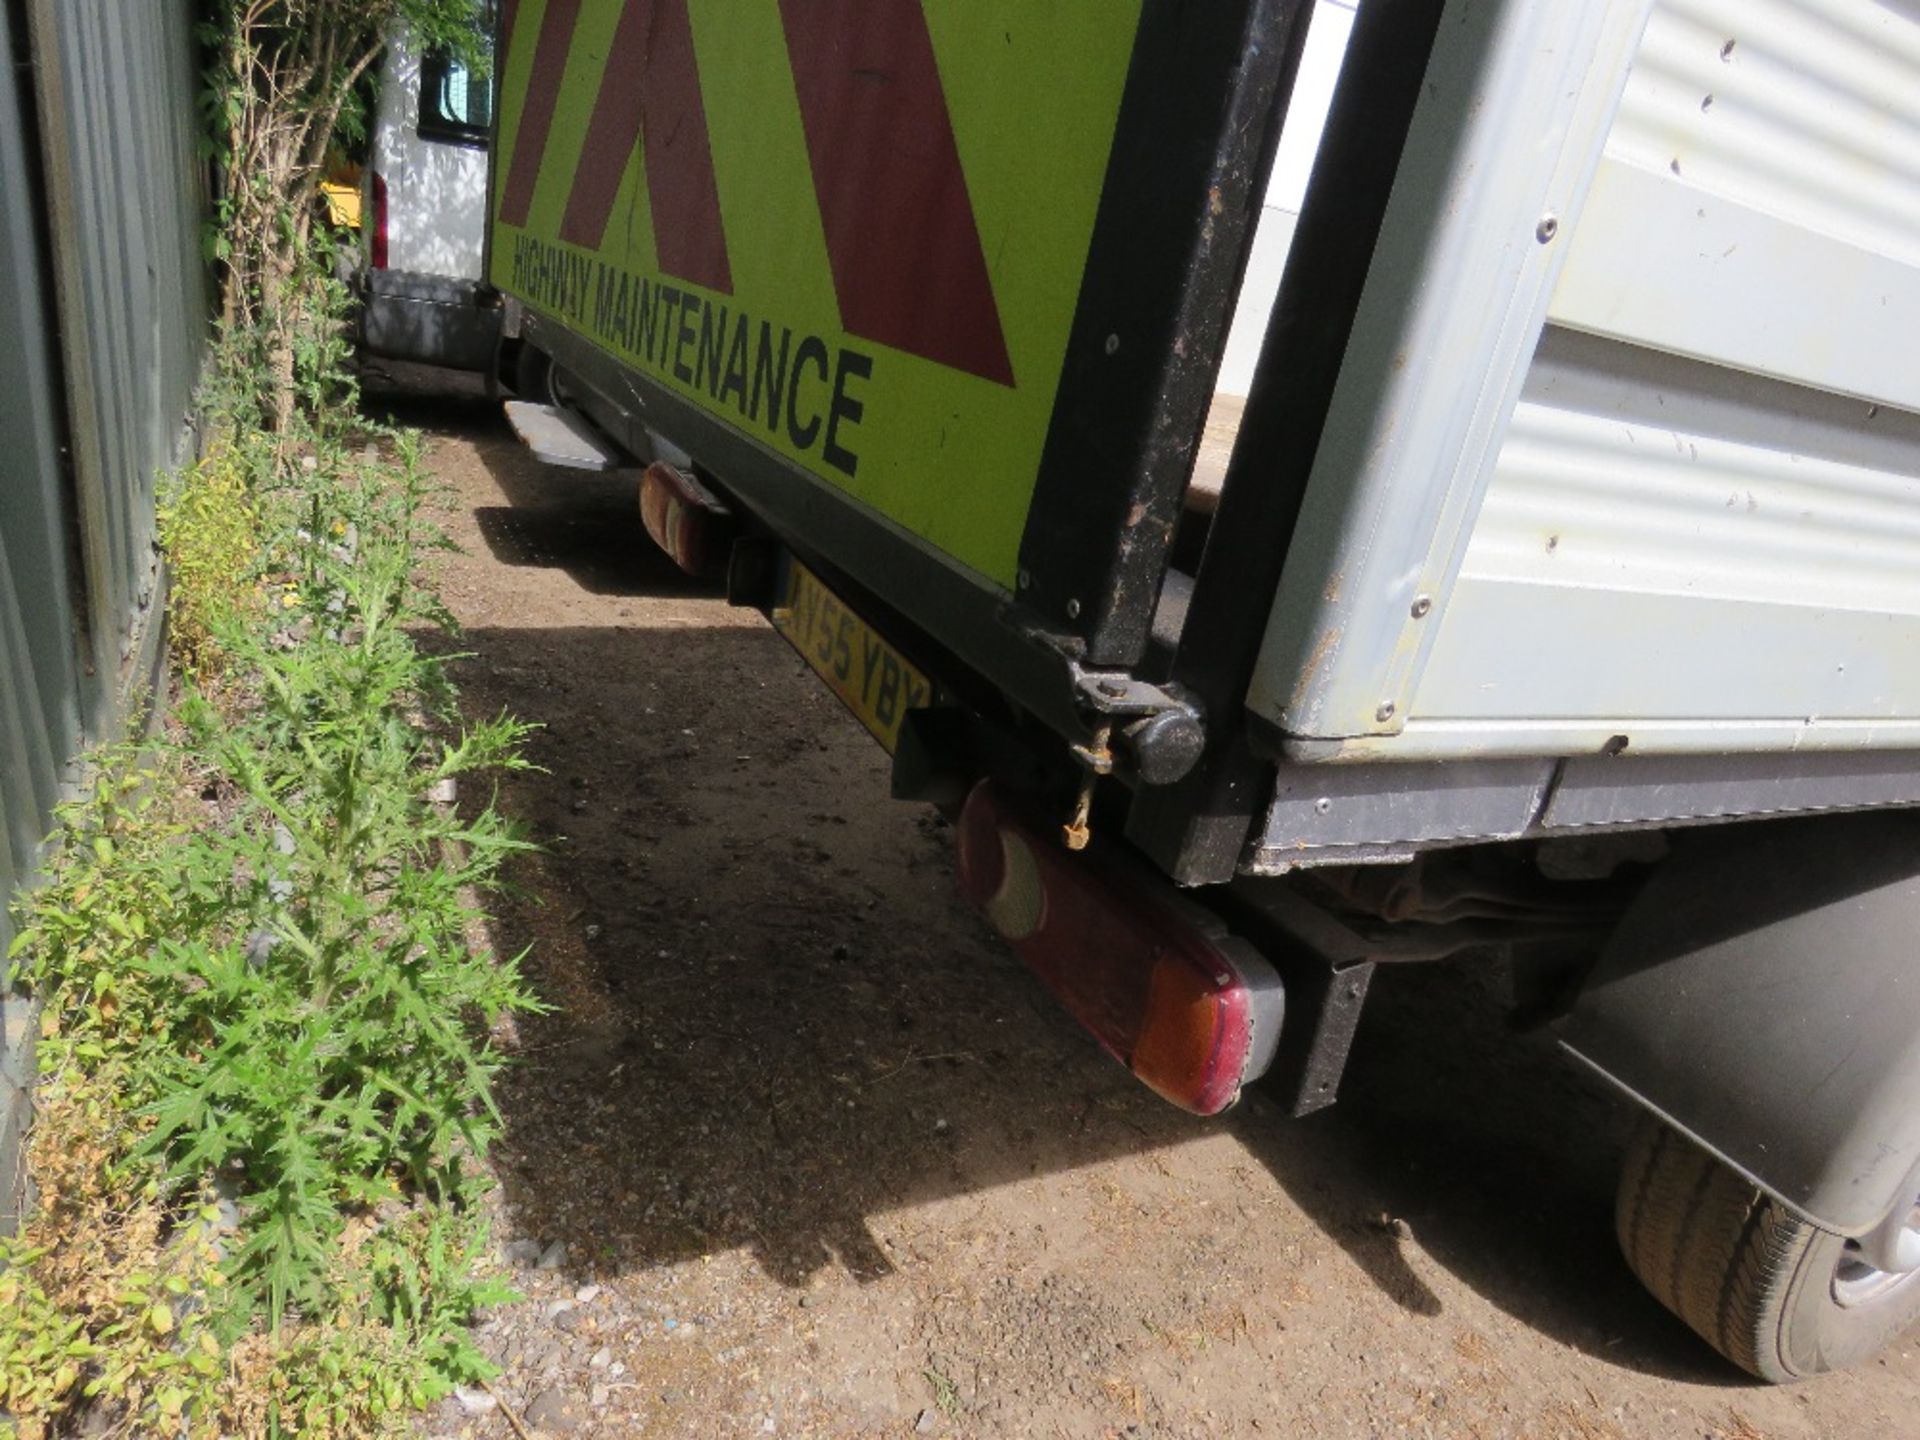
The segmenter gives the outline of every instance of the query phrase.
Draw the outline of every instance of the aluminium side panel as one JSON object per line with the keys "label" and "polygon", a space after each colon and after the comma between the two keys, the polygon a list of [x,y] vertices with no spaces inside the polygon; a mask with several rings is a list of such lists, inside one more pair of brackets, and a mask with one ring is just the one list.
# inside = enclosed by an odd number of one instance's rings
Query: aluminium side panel
{"label": "aluminium side panel", "polygon": [[[1920,371],[1912,361],[1920,299],[1920,19],[1910,7],[1829,0],[1661,0],[1652,10],[1580,211],[1563,231],[1565,253],[1523,381],[1485,455],[1481,489],[1455,518],[1418,492],[1453,492],[1412,470],[1395,480],[1397,539],[1365,534],[1366,517],[1350,507],[1322,536],[1344,557],[1387,552],[1389,564],[1290,567],[1251,703],[1286,735],[1294,758],[1453,760],[1461,757],[1771,753],[1912,748],[1920,741]],[[1368,468],[1351,460],[1328,471],[1323,499],[1363,494]],[[1434,473],[1477,459],[1452,441],[1427,451]],[[1341,603],[1315,602],[1298,581],[1338,579]],[[1361,409],[1382,434],[1414,410]],[[1464,373],[1483,374],[1491,349],[1464,352]]]}
{"label": "aluminium side panel", "polygon": [[1476,515],[1537,338],[1619,97],[1651,0],[1584,0],[1580,3],[1454,0],[1446,6],[1301,511],[1250,693],[1249,706],[1291,736],[1389,734],[1402,725],[1411,688],[1434,628],[1429,618]]}

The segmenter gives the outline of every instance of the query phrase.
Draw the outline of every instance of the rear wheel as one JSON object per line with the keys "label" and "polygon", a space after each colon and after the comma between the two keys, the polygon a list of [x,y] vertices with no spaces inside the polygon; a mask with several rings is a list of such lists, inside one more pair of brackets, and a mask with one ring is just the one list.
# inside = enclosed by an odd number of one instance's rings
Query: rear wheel
{"label": "rear wheel", "polygon": [[560,408],[573,408],[569,377],[545,352],[523,341],[514,364],[513,387],[519,399]]}
{"label": "rear wheel", "polygon": [[1632,1269],[1657,1298],[1731,1361],[1759,1378],[1781,1384],[1857,1364],[1879,1351],[1920,1318],[1920,1272],[1890,1273],[1874,1269],[1850,1241],[1805,1221],[1673,1129],[1648,1117],[1627,1155],[1615,1210],[1620,1244]]}

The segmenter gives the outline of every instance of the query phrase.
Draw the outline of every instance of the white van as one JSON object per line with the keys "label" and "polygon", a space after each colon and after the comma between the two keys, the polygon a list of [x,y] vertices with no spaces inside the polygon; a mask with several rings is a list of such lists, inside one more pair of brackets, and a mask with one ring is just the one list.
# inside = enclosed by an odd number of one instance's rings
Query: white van
{"label": "white van", "polygon": [[482,284],[492,100],[491,78],[476,74],[444,49],[421,50],[402,27],[388,41],[363,189],[363,303],[360,344],[366,354],[480,371],[491,367],[499,330],[500,310]]}

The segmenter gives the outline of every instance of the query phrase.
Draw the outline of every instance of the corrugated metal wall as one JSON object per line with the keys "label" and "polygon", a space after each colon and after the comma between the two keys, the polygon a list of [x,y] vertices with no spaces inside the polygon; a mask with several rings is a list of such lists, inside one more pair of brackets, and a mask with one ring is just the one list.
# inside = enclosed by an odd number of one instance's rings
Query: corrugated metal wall
{"label": "corrugated metal wall", "polygon": [[96,685],[86,716],[97,734],[113,729],[124,689],[139,680],[138,635],[155,595],[157,556],[152,542],[155,477],[183,457],[186,445],[185,423],[208,327],[208,281],[199,243],[205,188],[195,144],[197,74],[190,0],[32,0],[29,6],[66,381],[74,424],[71,438],[86,574],[85,590]]}
{"label": "corrugated metal wall", "polygon": [[[190,0],[0,0],[0,902],[33,876],[53,805],[74,782],[73,759],[87,744],[121,734],[151,676],[159,639],[153,493],[159,477],[187,456],[189,408],[210,330],[209,282],[199,251],[206,190],[194,143],[197,73]],[[25,1115],[30,1017],[11,995],[0,995],[0,1229],[6,1228],[17,1203],[17,1141]],[[12,937],[6,907],[0,903],[0,954]]]}

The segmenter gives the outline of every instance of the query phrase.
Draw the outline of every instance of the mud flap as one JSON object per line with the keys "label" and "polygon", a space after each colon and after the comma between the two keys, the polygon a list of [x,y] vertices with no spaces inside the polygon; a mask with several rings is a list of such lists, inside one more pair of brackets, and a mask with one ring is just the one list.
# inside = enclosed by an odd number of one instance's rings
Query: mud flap
{"label": "mud flap", "polygon": [[1570,1052],[1795,1210],[1825,1228],[1856,1237],[1872,1229],[1894,1206],[1920,1155],[1920,816],[1907,811],[1747,824],[1675,836],[1675,854],[1631,906],[1559,1034]]}

